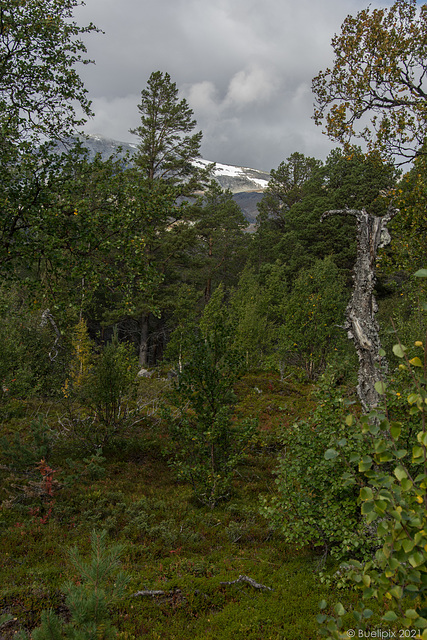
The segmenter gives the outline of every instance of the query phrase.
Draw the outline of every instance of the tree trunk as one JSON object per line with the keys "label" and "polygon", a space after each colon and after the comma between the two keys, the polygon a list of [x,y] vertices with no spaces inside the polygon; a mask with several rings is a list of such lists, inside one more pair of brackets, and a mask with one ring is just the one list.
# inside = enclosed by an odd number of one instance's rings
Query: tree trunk
{"label": "tree trunk", "polygon": [[[210,263],[210,261],[208,262],[210,271],[205,288],[204,295],[205,303],[206,305],[209,301],[211,297],[212,278],[211,274],[212,274]],[[209,245],[208,252],[208,257],[212,259],[213,251],[213,245],[212,238],[210,235],[208,243],[208,247]]]}
{"label": "tree trunk", "polygon": [[139,355],[139,365],[142,367],[146,367],[148,364],[148,345],[149,323],[149,314],[142,314],[140,322],[141,322],[140,340]]}
{"label": "tree trunk", "polygon": [[358,386],[357,391],[365,413],[379,404],[380,396],[375,388],[375,383],[383,379],[387,371],[387,364],[385,358],[380,357],[379,351],[381,347],[379,335],[379,327],[375,317],[378,307],[373,293],[376,281],[376,264],[378,248],[385,246],[390,242],[390,236],[387,230],[387,224],[399,211],[391,206],[384,217],[378,217],[368,214],[365,209],[360,210],[346,209],[326,211],[322,216],[322,221],[326,218],[333,215],[351,215],[356,217],[358,234],[357,254],[353,277],[354,284],[352,296],[346,310],[346,323],[344,324],[348,337],[354,341],[359,360]]}

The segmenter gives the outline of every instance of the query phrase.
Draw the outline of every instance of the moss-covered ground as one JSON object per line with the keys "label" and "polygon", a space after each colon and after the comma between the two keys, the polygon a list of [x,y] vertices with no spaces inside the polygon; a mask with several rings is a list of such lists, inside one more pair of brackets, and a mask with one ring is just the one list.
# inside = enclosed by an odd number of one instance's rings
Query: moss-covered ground
{"label": "moss-covered ground", "polygon": [[[11,639],[18,628],[30,630],[39,623],[42,609],[52,608],[66,618],[63,589],[66,580],[80,580],[68,559],[67,549],[75,545],[84,553],[89,553],[91,531],[106,529],[111,540],[123,543],[122,567],[130,578],[125,599],[111,610],[121,640],[156,639],[307,640],[318,637],[316,618],[319,600],[351,599],[351,593],[338,596],[322,584],[317,571],[320,558],[310,547],[298,550],[286,547],[281,538],[259,514],[259,497],[275,491],[274,470],[279,450],[279,433],[298,418],[308,416],[313,407],[312,386],[286,378],[282,383],[276,374],[261,372],[247,375],[235,386],[239,401],[237,412],[240,417],[259,416],[259,433],[244,464],[238,468],[231,499],[213,509],[195,504],[190,486],[176,482],[163,445],[168,435],[158,415],[159,400],[167,382],[155,378],[141,381],[140,395],[141,419],[127,426],[98,457],[87,451],[60,426],[62,407],[56,403],[10,401],[3,409],[1,431],[10,439],[15,431],[30,446],[29,423],[38,415],[43,415],[54,439],[47,463],[55,472],[48,487],[39,469],[19,470],[19,462],[1,456],[0,566],[0,614],[9,613],[16,619],[0,628],[0,638]],[[243,574],[270,589],[258,589],[246,582],[230,584]],[[140,590],[161,590],[161,596],[133,596]]]}

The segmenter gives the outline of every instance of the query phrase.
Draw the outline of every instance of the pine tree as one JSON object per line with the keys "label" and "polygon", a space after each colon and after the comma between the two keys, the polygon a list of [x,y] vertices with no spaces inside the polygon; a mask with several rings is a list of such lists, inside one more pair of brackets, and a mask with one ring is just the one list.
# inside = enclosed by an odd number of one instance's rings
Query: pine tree
{"label": "pine tree", "polygon": [[223,191],[217,183],[212,181],[200,202],[200,206],[195,206],[192,213],[197,240],[195,252],[195,257],[200,267],[201,285],[205,303],[209,302],[212,292],[219,283],[223,282],[227,285],[236,284],[248,242],[247,236],[244,232],[247,222],[239,206],[233,199],[231,191]]}
{"label": "pine tree", "polygon": [[80,574],[81,580],[80,584],[68,583],[65,588],[67,595],[66,604],[70,611],[71,619],[69,623],[64,624],[53,611],[43,611],[41,626],[33,631],[32,636],[33,640],[61,640],[65,637],[71,640],[111,640],[117,637],[117,629],[112,625],[108,606],[116,602],[123,597],[127,579],[120,569],[119,559],[122,549],[120,545],[107,546],[105,530],[98,534],[94,531],[91,538],[92,553],[90,561],[85,562],[75,547],[69,553],[70,559],[74,567]]}
{"label": "pine tree", "polygon": [[200,157],[200,148],[202,137],[202,132],[192,133],[197,124],[193,116],[193,112],[185,99],[179,100],[176,83],[172,82],[169,74],[158,71],[151,74],[146,87],[141,93],[141,101],[138,106],[141,116],[141,125],[129,131],[138,136],[140,140],[134,161],[139,170],[150,180],[163,180],[170,184],[181,185],[180,192],[191,193],[198,185],[198,180],[204,175],[200,168],[193,165],[192,161]]}
{"label": "pine tree", "polygon": [[141,93],[141,101],[138,106],[141,116],[141,123],[139,127],[129,130],[140,139],[134,161],[136,168],[136,179],[140,175],[152,190],[165,191],[175,197],[175,204],[171,206],[167,214],[154,215],[150,221],[150,241],[145,244],[145,255],[149,266],[162,275],[165,285],[157,288],[156,300],[147,300],[145,295],[139,299],[139,362],[141,366],[147,366],[149,359],[149,349],[153,326],[158,324],[153,313],[165,308],[165,292],[174,277],[175,265],[182,266],[184,249],[194,243],[194,235],[189,230],[191,225],[187,224],[188,204],[183,198],[194,196],[194,192],[206,184],[213,165],[202,168],[193,163],[200,155],[202,132],[192,133],[197,124],[192,111],[185,99],[179,99],[176,83],[172,82],[169,74],[158,71],[151,74],[146,86]]}

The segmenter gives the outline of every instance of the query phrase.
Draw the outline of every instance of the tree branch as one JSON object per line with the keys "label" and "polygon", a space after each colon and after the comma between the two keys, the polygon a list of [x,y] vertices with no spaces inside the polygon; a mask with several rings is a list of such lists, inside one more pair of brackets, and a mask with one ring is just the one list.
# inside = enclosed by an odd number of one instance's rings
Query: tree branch
{"label": "tree branch", "polygon": [[230,585],[235,584],[241,582],[246,582],[256,589],[273,591],[274,590],[270,587],[258,583],[251,578],[247,576],[243,575],[239,575],[239,576],[236,580],[227,582],[220,582],[221,585]]}

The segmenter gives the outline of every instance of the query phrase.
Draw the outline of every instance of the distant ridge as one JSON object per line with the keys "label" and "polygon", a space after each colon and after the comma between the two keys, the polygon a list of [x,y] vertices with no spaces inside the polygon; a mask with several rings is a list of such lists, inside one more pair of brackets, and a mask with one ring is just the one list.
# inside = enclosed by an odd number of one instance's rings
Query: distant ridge
{"label": "distant ridge", "polygon": [[[263,192],[267,186],[270,176],[268,172],[245,167],[216,163],[213,177],[223,189],[229,189],[233,194],[234,199],[238,203],[251,226],[255,223],[257,212],[257,204],[262,198]],[[83,144],[89,151],[91,158],[99,153],[104,160],[114,154],[124,157],[128,152],[131,156],[136,152],[137,144],[122,142],[96,134],[93,134],[81,139]],[[194,164],[198,166],[206,166],[211,162],[204,159],[197,159]]]}

